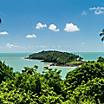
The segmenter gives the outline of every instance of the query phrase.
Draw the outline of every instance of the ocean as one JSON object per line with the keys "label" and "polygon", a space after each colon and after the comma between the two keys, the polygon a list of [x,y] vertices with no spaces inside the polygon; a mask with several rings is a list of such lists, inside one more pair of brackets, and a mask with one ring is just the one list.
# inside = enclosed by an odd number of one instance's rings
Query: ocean
{"label": "ocean", "polygon": [[[24,68],[24,67],[28,66],[29,67],[33,67],[31,66],[37,65],[38,67],[37,71],[41,73],[43,72],[44,68],[44,67],[48,65],[48,63],[42,62],[39,60],[29,60],[24,58],[32,53],[0,53],[0,59],[1,61],[5,61],[6,65],[10,65],[8,66],[13,67],[14,71],[18,71],[21,72]],[[81,56],[82,58],[83,56],[83,59],[87,61],[90,60],[95,60],[100,56],[104,57],[104,52],[75,52],[75,54],[77,54]],[[75,68],[71,67],[66,67],[54,66],[50,68],[56,69],[54,68],[62,70],[61,74],[62,78],[65,78],[66,74],[70,71],[76,68],[74,67]]]}

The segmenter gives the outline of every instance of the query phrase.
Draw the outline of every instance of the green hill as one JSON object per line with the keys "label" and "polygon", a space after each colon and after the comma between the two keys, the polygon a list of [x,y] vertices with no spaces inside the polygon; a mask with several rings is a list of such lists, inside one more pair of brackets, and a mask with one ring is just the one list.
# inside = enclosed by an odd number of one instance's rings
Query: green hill
{"label": "green hill", "polygon": [[78,55],[77,55],[70,53],[66,52],[54,51],[41,51],[43,52],[36,53],[29,55],[30,56],[26,58],[31,59],[36,59],[41,60],[45,62],[51,62],[54,64],[52,65],[65,66],[75,66],[79,65],[83,63],[82,60],[82,58]]}

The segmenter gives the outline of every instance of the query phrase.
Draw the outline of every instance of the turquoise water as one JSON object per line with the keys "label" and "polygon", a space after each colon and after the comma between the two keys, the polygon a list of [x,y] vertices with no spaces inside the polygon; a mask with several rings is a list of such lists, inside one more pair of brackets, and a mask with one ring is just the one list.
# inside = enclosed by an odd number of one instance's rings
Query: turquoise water
{"label": "turquoise water", "polygon": [[24,59],[25,57],[29,55],[29,53],[0,53],[0,60],[5,61],[5,63],[11,67],[15,68],[14,69],[14,71],[20,71],[26,66],[31,66],[29,67],[36,65],[40,66],[39,67],[39,72],[41,72],[40,68],[41,69],[44,65],[45,66],[46,63],[44,63],[38,60],[30,60]]}
{"label": "turquoise water", "polygon": [[[27,56],[31,53],[0,53],[0,60],[5,61],[6,64],[12,67],[13,67],[14,71],[19,71],[20,73],[22,69],[26,66],[30,66],[31,67],[35,65],[39,66],[38,67],[38,72],[42,73],[42,72],[44,68],[44,67],[48,65],[48,63],[45,63],[38,60],[27,60],[23,58]],[[96,57],[103,56],[104,56],[104,52],[78,52],[74,54],[77,54],[84,58],[84,60],[95,60],[98,58]],[[61,75],[63,79],[66,75],[66,73],[74,69],[75,68],[67,67],[62,67],[54,66],[50,68],[56,69],[54,68],[61,69],[62,70]]]}
{"label": "turquoise water", "polygon": [[83,59],[87,61],[90,60],[90,61],[95,60],[99,57],[101,56],[104,57],[104,52],[78,52],[74,53],[77,54],[81,56],[82,58],[83,56]]}
{"label": "turquoise water", "polygon": [[[8,66],[13,67],[14,71],[19,71],[20,73],[22,69],[23,71],[24,67],[28,66],[29,67],[33,67],[31,66],[37,65],[38,66],[38,70],[37,71],[41,73],[42,73],[43,69],[44,71],[44,67],[45,67],[49,64],[47,63],[42,62],[39,60],[31,60],[25,59],[23,58],[27,56],[31,53],[0,53],[0,59],[1,61],[5,61],[6,65],[10,65]],[[55,67],[56,66],[52,67],[49,67],[54,69],[56,69],[54,68],[61,69],[62,70],[61,75],[63,79],[66,75],[66,73],[70,71],[71,70],[73,70],[73,68],[65,67],[57,67],[59,66]]]}

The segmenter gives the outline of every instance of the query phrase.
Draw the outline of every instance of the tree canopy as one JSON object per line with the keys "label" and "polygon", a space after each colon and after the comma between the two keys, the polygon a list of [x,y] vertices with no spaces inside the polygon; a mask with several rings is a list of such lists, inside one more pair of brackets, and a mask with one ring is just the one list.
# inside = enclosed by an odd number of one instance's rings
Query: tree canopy
{"label": "tree canopy", "polygon": [[43,73],[40,73],[36,70],[38,70],[38,67],[37,66],[29,67],[25,67],[20,74],[20,72],[13,72],[13,69],[6,65],[5,64],[5,63],[0,61],[0,103],[3,104],[103,104],[104,102],[104,98],[103,100],[104,94],[104,63],[95,61],[87,62],[82,65],[78,68],[77,68],[72,71],[68,72],[65,79],[62,79],[60,74],[62,70],[45,68],[44,69]]}
{"label": "tree canopy", "polygon": [[36,59],[41,60],[45,62],[51,62],[55,64],[56,65],[68,65],[66,66],[71,65],[79,65],[83,63],[82,60],[83,58],[78,55],[76,55],[71,53],[56,51],[41,51],[43,52],[36,53],[29,55],[30,56],[26,58],[31,59]]}

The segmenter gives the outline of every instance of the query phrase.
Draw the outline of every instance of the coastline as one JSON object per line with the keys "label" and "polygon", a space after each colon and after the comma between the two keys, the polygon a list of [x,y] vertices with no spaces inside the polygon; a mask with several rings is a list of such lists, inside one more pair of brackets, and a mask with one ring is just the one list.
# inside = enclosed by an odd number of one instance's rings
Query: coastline
{"label": "coastline", "polygon": [[84,62],[82,64],[76,65],[73,64],[72,66],[72,64],[68,65],[61,65],[53,63],[49,63],[48,61],[49,65],[48,63],[47,67],[56,67],[54,66],[59,67],[80,67]]}
{"label": "coastline", "polygon": [[[43,60],[37,59],[31,59],[27,57],[26,57],[23,59],[29,60],[33,61],[31,60],[36,60],[46,63],[48,63],[48,65],[44,67],[56,67],[54,66],[59,67],[79,67],[84,63],[86,62],[84,61],[80,61],[80,63],[78,64],[74,63],[76,64],[70,64],[72,63],[68,64],[65,65],[52,62],[47,62]],[[77,61],[76,60],[76,62],[77,62]]]}
{"label": "coastline", "polygon": [[48,64],[44,67],[53,68],[75,68],[80,67],[80,65],[78,66],[67,66],[63,65],[65,66],[59,65],[50,65],[50,63]]}

